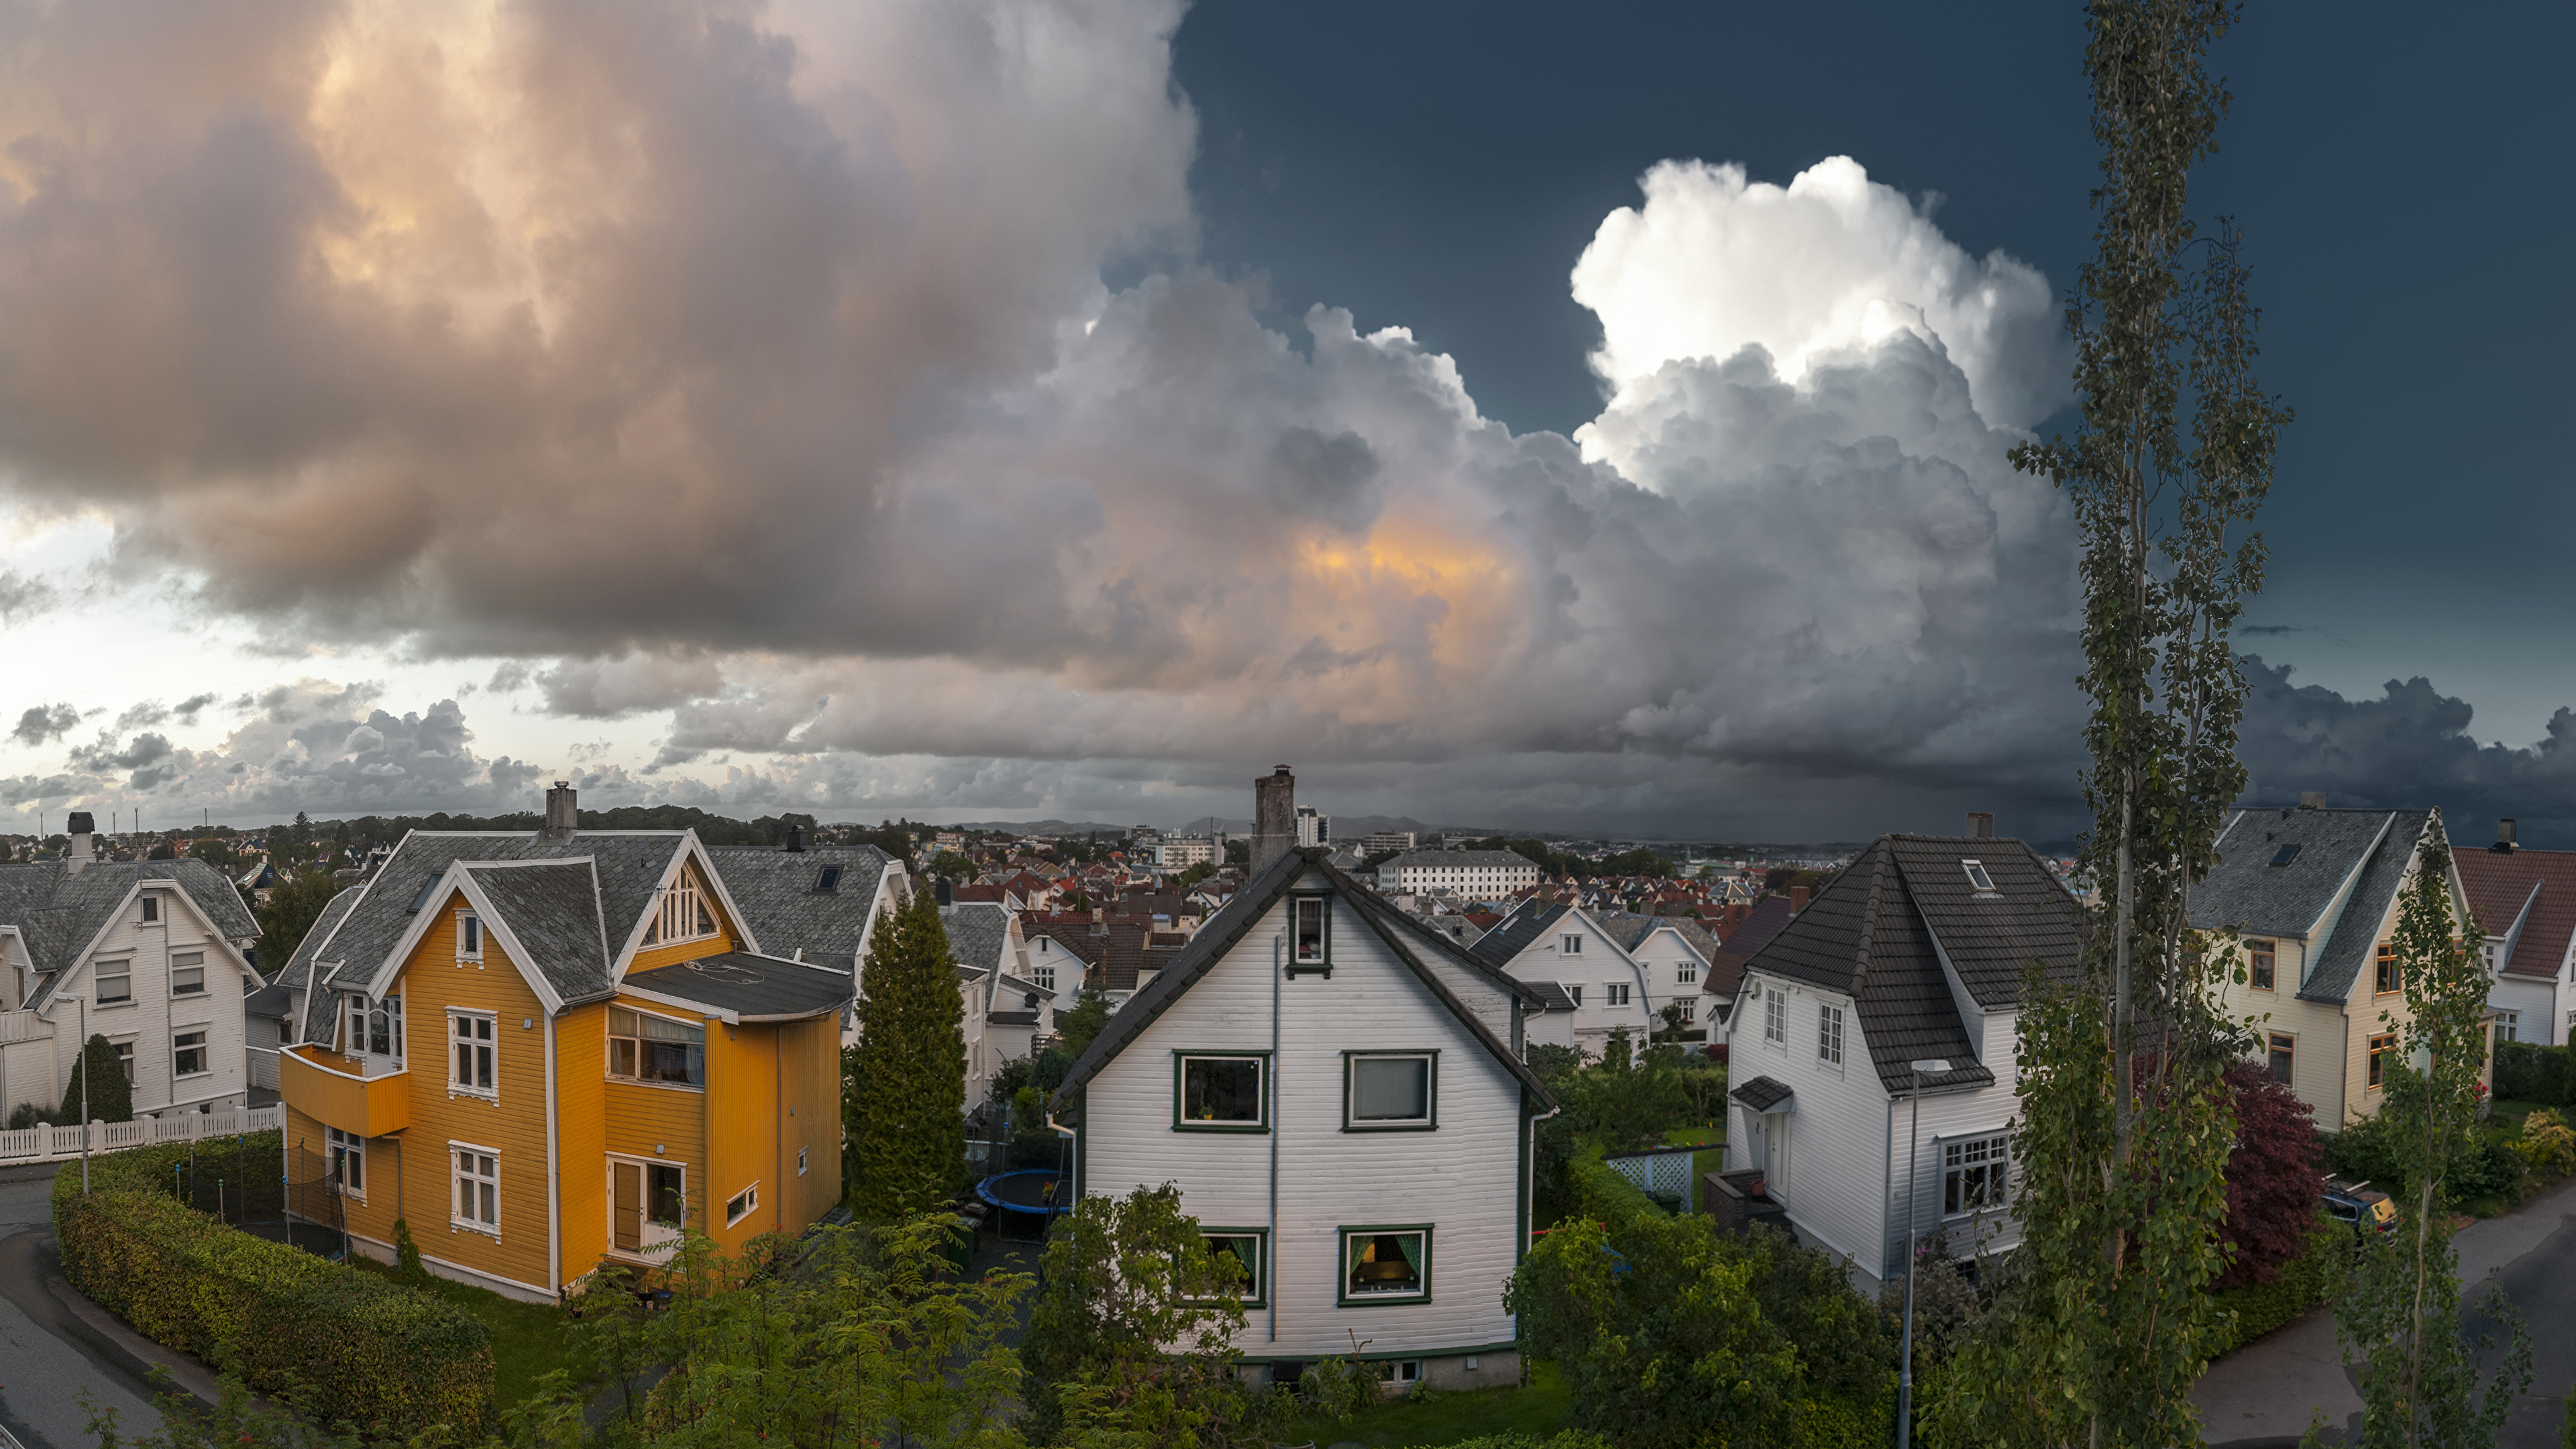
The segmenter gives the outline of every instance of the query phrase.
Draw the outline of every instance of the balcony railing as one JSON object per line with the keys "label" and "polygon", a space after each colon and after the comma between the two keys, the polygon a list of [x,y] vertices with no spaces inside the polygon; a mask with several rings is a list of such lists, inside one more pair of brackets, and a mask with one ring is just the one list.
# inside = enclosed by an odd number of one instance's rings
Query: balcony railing
{"label": "balcony railing", "polygon": [[330,1127],[366,1138],[377,1137],[409,1127],[410,1085],[406,1065],[385,1056],[350,1057],[319,1046],[308,1045],[281,1049],[279,1056],[281,1098],[287,1106]]}

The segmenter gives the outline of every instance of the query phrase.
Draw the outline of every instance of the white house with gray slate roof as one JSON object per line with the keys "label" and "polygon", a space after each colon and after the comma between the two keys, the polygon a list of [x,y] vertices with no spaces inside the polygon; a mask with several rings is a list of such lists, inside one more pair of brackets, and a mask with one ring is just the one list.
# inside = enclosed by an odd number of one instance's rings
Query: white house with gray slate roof
{"label": "white house with gray slate roof", "polygon": [[[2040,856],[2016,839],[1890,835],[1876,841],[1747,961],[1736,1006],[1727,1023],[1732,1085],[1725,1167],[1741,1183],[1757,1173],[1801,1240],[1844,1256],[1856,1283],[1868,1291],[1903,1269],[1909,1190],[1922,1235],[1956,1258],[2016,1244],[2008,1131],[2016,1111],[2015,1036],[2026,963],[2071,976],[2078,964],[2085,923],[2082,910]],[[1914,1060],[1946,1060],[1950,1070],[1923,1079],[1919,1137],[1912,1132]]]}
{"label": "white house with gray slate roof", "polygon": [[[2383,1079],[2411,1013],[2393,972],[2394,935],[2402,891],[2421,867],[2424,845],[2444,828],[2435,809],[2331,809],[2307,805],[2241,810],[2229,816],[2217,843],[2218,863],[2193,894],[2191,920],[2198,929],[2236,929],[2245,984],[2228,981],[2220,990],[2221,1005],[2231,1017],[2255,1019],[2264,1060],[2331,1132],[2377,1112]],[[2455,900],[2466,900],[2455,868],[2450,877]]]}
{"label": "white house with gray slate roof", "polygon": [[75,815],[70,855],[65,861],[0,866],[0,1118],[20,1104],[56,1108],[80,1048],[83,998],[89,1035],[106,1037],[125,1061],[137,1117],[246,1107],[250,1083],[245,1045],[244,999],[263,985],[247,956],[258,930],[229,878],[199,860],[108,862],[92,860],[84,815]]}

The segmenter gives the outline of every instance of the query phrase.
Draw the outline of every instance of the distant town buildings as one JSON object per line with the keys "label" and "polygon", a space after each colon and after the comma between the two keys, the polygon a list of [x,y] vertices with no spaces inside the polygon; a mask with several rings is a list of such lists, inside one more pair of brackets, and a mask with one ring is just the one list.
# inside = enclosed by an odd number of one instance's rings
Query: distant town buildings
{"label": "distant town buildings", "polygon": [[1301,847],[1329,845],[1329,819],[1312,807],[1298,807],[1296,812],[1297,844]]}

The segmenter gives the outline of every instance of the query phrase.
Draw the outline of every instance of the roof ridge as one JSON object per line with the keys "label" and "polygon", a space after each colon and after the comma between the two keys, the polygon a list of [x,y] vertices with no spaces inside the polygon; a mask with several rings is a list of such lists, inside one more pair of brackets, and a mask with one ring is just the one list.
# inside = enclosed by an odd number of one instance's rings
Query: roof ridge
{"label": "roof ridge", "polygon": [[1850,994],[1856,1004],[1862,997],[1867,978],[1877,922],[1881,890],[1894,854],[1882,843],[1871,847],[1877,858],[1873,864],[1854,960],[1854,970]]}

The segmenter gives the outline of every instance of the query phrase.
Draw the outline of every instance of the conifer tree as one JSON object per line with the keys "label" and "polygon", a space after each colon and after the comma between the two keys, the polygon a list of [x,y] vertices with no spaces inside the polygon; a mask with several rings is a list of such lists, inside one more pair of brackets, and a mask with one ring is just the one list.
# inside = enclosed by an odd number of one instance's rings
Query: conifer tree
{"label": "conifer tree", "polygon": [[950,1199],[964,1179],[964,1051],[962,1002],[943,924],[929,892],[918,889],[901,909],[882,915],[875,930],[857,1007],[858,1044],[850,1056],[845,1120],[851,1136],[850,1189],[853,1214],[863,1222],[890,1222],[939,1207]]}
{"label": "conifer tree", "polygon": [[115,1049],[103,1035],[92,1035],[68,1078],[59,1114],[61,1122],[72,1125],[81,1121],[84,1104],[82,1081],[84,1068],[88,1074],[87,1119],[102,1122],[128,1122],[133,1119],[130,1087]]}

